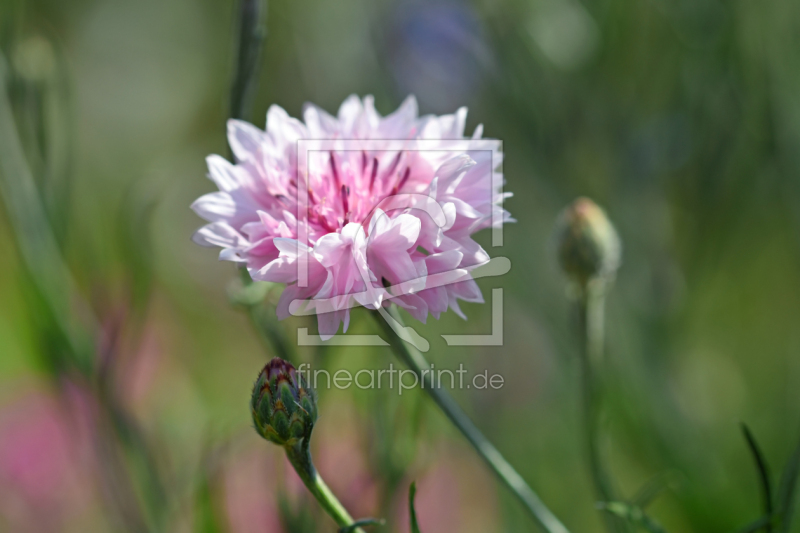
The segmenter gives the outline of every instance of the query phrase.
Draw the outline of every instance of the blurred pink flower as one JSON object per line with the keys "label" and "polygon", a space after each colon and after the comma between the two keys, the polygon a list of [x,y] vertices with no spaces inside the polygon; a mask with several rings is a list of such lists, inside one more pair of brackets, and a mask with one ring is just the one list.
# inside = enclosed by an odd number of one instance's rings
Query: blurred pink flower
{"label": "blurred pink flower", "polygon": [[264,454],[260,446],[238,454],[224,469],[224,501],[228,522],[228,529],[235,533],[282,533],[276,499],[274,480],[277,475],[275,462],[269,454]]}
{"label": "blurred pink flower", "polygon": [[370,468],[369,460],[370,452],[370,443],[368,434],[364,432],[365,422],[360,416],[356,406],[341,399],[337,403],[336,412],[322,418],[315,427],[315,440],[318,445],[314,452],[314,462],[321,475],[353,516],[375,516],[379,509],[379,489],[378,482]]}
{"label": "blurred pink flower", "polygon": [[[451,115],[419,117],[415,99],[411,96],[393,113],[383,118],[376,112],[372,98],[351,96],[342,104],[336,118],[314,105],[306,105],[303,122],[290,117],[281,107],[273,106],[268,110],[266,132],[242,121],[228,121],[228,139],[235,158],[235,165],[213,154],[207,159],[211,178],[221,190],[199,198],[191,207],[209,223],[194,234],[197,244],[223,247],[219,258],[246,264],[252,279],[287,284],[276,311],[282,320],[290,314],[289,305],[293,300],[313,299],[321,336],[328,338],[336,333],[342,321],[347,331],[350,306],[363,305],[373,309],[386,304],[390,297],[423,323],[429,313],[437,318],[450,307],[463,317],[457,301],[483,302],[481,292],[468,272],[489,260],[488,254],[471,237],[476,231],[512,220],[501,205],[504,198],[498,155],[484,149],[459,154],[446,150],[446,140],[464,139],[466,107]],[[307,177],[298,178],[298,139],[375,140],[386,149],[353,151],[344,149],[309,153]],[[442,150],[413,150],[414,140],[441,140]],[[308,254],[308,287],[298,283],[298,264]],[[386,198],[398,195],[416,199],[400,206],[386,207]],[[308,208],[298,204],[298,183],[308,184]],[[437,224],[419,204],[434,204],[443,221]],[[299,220],[308,222],[307,238],[300,242]],[[410,149],[397,149],[397,141],[407,141]],[[471,138],[479,139],[483,133],[480,125]]]}
{"label": "blurred pink flower", "polygon": [[[444,443],[430,469],[418,478],[415,508],[421,530],[439,533],[474,533],[497,530],[497,525],[500,521],[498,516],[494,490],[494,481],[479,463],[475,462],[470,450],[464,450],[450,443]],[[397,532],[409,532],[409,521],[407,491],[399,491],[396,504],[398,523]]]}
{"label": "blurred pink flower", "polygon": [[6,522],[14,524],[17,531],[40,531],[61,530],[59,525],[85,506],[90,496],[90,480],[81,464],[83,458],[80,454],[84,438],[82,421],[75,419],[64,404],[45,394],[30,393],[0,413],[0,510]]}

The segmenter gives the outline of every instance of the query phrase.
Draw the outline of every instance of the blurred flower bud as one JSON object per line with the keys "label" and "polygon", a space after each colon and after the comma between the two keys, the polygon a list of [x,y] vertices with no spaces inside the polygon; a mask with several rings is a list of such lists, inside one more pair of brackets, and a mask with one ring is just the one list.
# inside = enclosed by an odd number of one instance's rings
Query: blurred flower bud
{"label": "blurred flower bud", "polygon": [[283,446],[307,445],[317,417],[317,410],[315,393],[306,382],[302,375],[288,362],[276,357],[265,366],[255,383],[251,400],[251,410],[256,430],[264,438],[276,444]]}
{"label": "blurred flower bud", "polygon": [[582,287],[594,279],[612,279],[620,264],[621,244],[616,231],[603,210],[589,198],[579,198],[563,210],[556,224],[555,235],[559,263],[564,272]]}

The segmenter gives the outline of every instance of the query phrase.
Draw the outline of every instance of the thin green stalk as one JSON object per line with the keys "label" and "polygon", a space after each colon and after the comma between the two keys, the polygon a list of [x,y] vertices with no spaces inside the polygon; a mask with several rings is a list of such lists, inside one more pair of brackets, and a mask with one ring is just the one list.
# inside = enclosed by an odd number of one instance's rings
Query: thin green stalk
{"label": "thin green stalk", "polygon": [[[746,424],[742,423],[741,427],[746,440],[754,459],[759,476],[760,484],[762,495],[764,515],[771,517],[774,511],[773,507],[772,484],[769,469],[763,454],[754,436]],[[773,528],[771,522],[765,526],[765,533],[772,533]]]}
{"label": "thin green stalk", "polygon": [[265,21],[267,9],[266,0],[239,0],[237,14],[237,25],[238,39],[236,45],[236,64],[230,94],[230,117],[237,119],[248,119],[251,111],[253,98],[257,87],[260,62],[266,31]]}
{"label": "thin green stalk", "polygon": [[[259,291],[238,295],[236,299],[239,304],[243,305],[256,331],[260,334],[262,339],[272,353],[286,360],[293,360],[295,355],[290,343],[284,331],[280,326],[276,317],[274,307],[267,306],[264,301],[268,294],[268,289],[264,291]],[[251,291],[256,286],[246,268],[240,266],[239,271],[241,281],[245,291]]]}
{"label": "thin green stalk", "polygon": [[[309,491],[315,498],[323,509],[336,523],[341,528],[351,528],[355,523],[352,517],[333,493],[316,470],[313,464],[307,447],[295,446],[286,446],[287,457],[295,470]],[[365,533],[360,527],[352,530],[357,533]]]}
{"label": "thin green stalk", "polygon": [[[390,323],[382,318],[378,313],[372,313],[388,339],[390,344],[395,353],[417,376],[424,390],[434,401],[441,410],[470,443],[502,482],[509,488],[528,511],[542,530],[548,533],[568,533],[566,527],[561,523],[491,442],[487,439],[446,390],[435,386],[435,380],[429,371],[423,374],[422,369],[430,369],[430,365],[421,352],[401,339]],[[397,310],[393,308],[390,313],[400,326],[404,327]]]}
{"label": "thin green stalk", "polygon": [[[605,282],[599,278],[585,283],[578,301],[578,306],[580,322],[579,326],[581,342],[581,387],[583,408],[584,428],[589,466],[596,497],[601,502],[605,503],[618,501],[611,478],[600,449],[599,441],[601,410],[600,412],[601,399],[600,390],[595,368],[602,361],[604,341],[604,316]],[[608,530],[613,533],[623,532],[628,529],[624,520],[612,514],[605,514],[604,519]]]}

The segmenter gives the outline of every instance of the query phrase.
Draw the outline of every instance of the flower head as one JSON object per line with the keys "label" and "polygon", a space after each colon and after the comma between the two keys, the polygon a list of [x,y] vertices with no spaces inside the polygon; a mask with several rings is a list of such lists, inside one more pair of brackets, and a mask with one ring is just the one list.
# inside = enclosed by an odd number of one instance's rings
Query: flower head
{"label": "flower head", "polygon": [[274,358],[264,367],[254,385],[251,400],[251,412],[257,432],[265,439],[282,446],[307,445],[317,418],[316,394],[308,385],[302,375],[290,363],[279,358]]}
{"label": "flower head", "polygon": [[562,268],[566,274],[580,285],[584,285],[593,278],[612,278],[620,265],[621,245],[615,229],[603,210],[589,198],[578,198],[561,213],[555,229],[558,249],[558,258]]}
{"label": "flower head", "polygon": [[[342,321],[346,332],[350,307],[363,305],[374,309],[393,301],[424,322],[429,313],[437,318],[450,307],[463,317],[457,301],[483,302],[481,294],[469,271],[489,260],[488,254],[471,238],[475,232],[511,220],[501,205],[504,198],[498,154],[483,150],[455,153],[446,149],[446,141],[464,139],[466,108],[451,115],[419,117],[415,98],[409,97],[398,110],[384,118],[375,111],[372,98],[349,97],[341,106],[337,118],[310,104],[304,110],[304,122],[291,118],[282,108],[273,105],[268,112],[265,132],[243,121],[230,120],[227,133],[236,163],[231,163],[216,155],[207,158],[211,178],[221,190],[201,197],[191,207],[209,223],[195,234],[196,243],[222,247],[220,258],[245,264],[253,280],[286,283],[277,311],[281,320],[289,315],[292,302],[298,299],[317,314],[320,334],[327,339],[337,332]],[[298,140],[371,141],[368,148],[353,150],[342,148],[307,153],[307,167],[298,164]],[[441,150],[415,150],[415,141],[441,142]],[[479,126],[471,138],[479,139],[483,128]],[[308,277],[299,278],[301,266]]]}

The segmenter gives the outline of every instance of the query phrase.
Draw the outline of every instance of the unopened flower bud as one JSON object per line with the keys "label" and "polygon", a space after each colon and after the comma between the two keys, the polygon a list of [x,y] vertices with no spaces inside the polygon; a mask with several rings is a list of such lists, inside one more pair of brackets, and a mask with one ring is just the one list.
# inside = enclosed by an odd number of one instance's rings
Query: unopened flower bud
{"label": "unopened flower bud", "polygon": [[620,265],[621,245],[616,231],[603,210],[589,198],[579,198],[563,210],[558,220],[555,231],[558,259],[561,267],[568,276],[583,287],[591,280],[600,278],[611,279]]}
{"label": "unopened flower bud", "polygon": [[317,418],[316,394],[306,382],[302,375],[290,363],[279,358],[274,358],[264,367],[255,383],[251,400],[251,411],[256,430],[264,438],[276,444],[283,446],[307,445]]}

